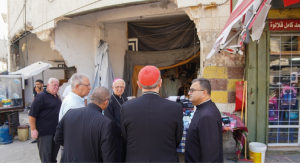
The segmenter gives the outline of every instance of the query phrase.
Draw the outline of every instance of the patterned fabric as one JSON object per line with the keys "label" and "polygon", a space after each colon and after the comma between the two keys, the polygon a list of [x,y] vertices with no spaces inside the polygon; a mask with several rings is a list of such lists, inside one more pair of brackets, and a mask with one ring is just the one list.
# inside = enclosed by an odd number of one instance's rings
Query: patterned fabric
{"label": "patterned fabric", "polygon": [[180,144],[179,145],[177,149],[177,153],[184,153],[185,151],[185,145],[186,137],[188,129],[189,128],[184,128],[183,133],[182,139]]}
{"label": "patterned fabric", "polygon": [[[245,127],[244,123],[238,117],[234,115],[229,113],[223,112],[223,114],[227,116],[236,120],[236,126],[238,127],[230,130],[233,132],[233,138],[234,138],[236,142],[236,147],[237,145],[238,149],[236,152],[236,154],[240,154],[240,153],[243,148],[245,142],[245,138],[246,138],[248,134],[248,130],[247,127]],[[185,153],[185,145],[186,137],[188,130],[188,128],[184,128],[183,134],[181,142],[178,147],[177,149],[177,153]],[[229,130],[226,130],[223,126],[223,133],[224,133]]]}
{"label": "patterned fabric", "polygon": [[[234,138],[236,142],[236,147],[237,145],[238,149],[236,152],[236,154],[240,154],[240,153],[244,146],[245,141],[245,137],[246,138],[248,134],[248,131],[247,126],[246,128],[244,124],[241,120],[241,119],[234,115],[229,113],[223,112],[223,114],[227,116],[236,120],[236,126],[238,126],[234,129],[231,129],[231,130],[233,133],[233,138]],[[224,128],[223,127],[223,133],[227,131]]]}

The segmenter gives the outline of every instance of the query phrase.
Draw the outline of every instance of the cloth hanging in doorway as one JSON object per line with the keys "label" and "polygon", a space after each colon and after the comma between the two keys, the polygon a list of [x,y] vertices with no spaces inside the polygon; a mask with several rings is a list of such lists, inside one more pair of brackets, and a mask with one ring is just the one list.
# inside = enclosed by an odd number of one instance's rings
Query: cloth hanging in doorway
{"label": "cloth hanging in doorway", "polygon": [[187,63],[194,58],[194,57],[199,51],[199,45],[196,45],[194,49],[194,46],[186,48],[174,50],[164,51],[128,51],[128,50],[125,52],[123,78],[126,83],[126,85],[124,93],[125,96],[132,96],[132,95],[136,96],[138,88],[137,82],[138,78],[137,77],[139,72],[144,66],[149,65],[153,65],[159,68],[159,70],[165,70],[163,69],[173,68]]}
{"label": "cloth hanging in doorway", "polygon": [[195,23],[188,18],[186,19],[182,19],[160,22],[138,22],[128,23],[128,38],[138,38],[138,51],[161,51],[178,49],[196,45],[199,40],[195,26]]}
{"label": "cloth hanging in doorway", "polygon": [[108,50],[109,46],[108,45],[105,41],[101,40],[100,41],[97,48],[97,52],[95,56],[94,78],[92,89],[90,92],[91,94],[95,88],[99,86],[103,86],[109,89],[110,93],[112,93],[112,83],[114,79],[114,75],[112,69],[108,54]]}

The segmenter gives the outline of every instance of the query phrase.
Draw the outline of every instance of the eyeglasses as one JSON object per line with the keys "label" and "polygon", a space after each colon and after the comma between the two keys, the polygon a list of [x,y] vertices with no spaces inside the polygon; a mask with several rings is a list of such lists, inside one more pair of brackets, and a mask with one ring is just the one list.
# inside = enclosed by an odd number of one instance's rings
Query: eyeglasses
{"label": "eyeglasses", "polygon": [[187,92],[193,93],[195,91],[206,91],[204,90],[193,89],[189,89],[189,91]]}
{"label": "eyeglasses", "polygon": [[78,85],[83,85],[89,87],[92,85],[88,84],[80,84]]}
{"label": "eyeglasses", "polygon": [[120,86],[116,86],[113,88],[120,89],[124,89],[126,87]]}

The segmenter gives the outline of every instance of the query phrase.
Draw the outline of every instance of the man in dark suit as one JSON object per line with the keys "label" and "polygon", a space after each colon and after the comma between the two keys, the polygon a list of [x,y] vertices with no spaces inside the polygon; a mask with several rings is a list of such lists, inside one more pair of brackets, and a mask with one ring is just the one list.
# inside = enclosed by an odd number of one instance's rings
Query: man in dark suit
{"label": "man in dark suit", "polygon": [[189,91],[190,100],[197,108],[188,130],[186,138],[185,153],[185,162],[197,162],[211,162],[209,163],[215,162],[219,163],[223,162],[222,131],[222,122],[220,113],[218,109],[215,104],[211,100],[211,86],[209,80],[202,78],[198,78],[193,81]]}
{"label": "man in dark suit", "polygon": [[56,144],[63,145],[64,147],[62,157],[60,162],[65,163],[77,163],[82,162],[86,163],[111,162],[115,162],[116,158],[115,149],[115,143],[114,122],[102,114],[102,110],[106,109],[109,102],[110,96],[111,96],[107,88],[101,86],[96,88],[91,95],[91,103],[87,106],[82,108],[72,109],[66,113],[58,124],[54,140]]}
{"label": "man in dark suit", "polygon": [[122,135],[127,145],[126,162],[129,163],[144,163],[148,162],[164,163],[162,162],[175,163],[179,161],[176,149],[181,140],[183,131],[183,123],[182,119],[183,115],[183,107],[178,103],[172,102],[160,97],[158,94],[162,82],[159,69],[154,66],[146,66],[139,72],[138,79],[138,86],[142,89],[143,95],[135,99],[130,100],[124,103],[121,108],[121,125]]}

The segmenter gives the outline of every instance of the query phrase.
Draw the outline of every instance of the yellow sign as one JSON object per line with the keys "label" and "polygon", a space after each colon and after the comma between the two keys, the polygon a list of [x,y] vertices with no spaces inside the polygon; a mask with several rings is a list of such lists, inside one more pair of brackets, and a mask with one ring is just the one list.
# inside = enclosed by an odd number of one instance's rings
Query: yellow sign
{"label": "yellow sign", "polygon": [[284,9],[270,9],[268,15],[267,19],[300,19],[300,9],[298,8],[294,8],[290,9],[286,8]]}

